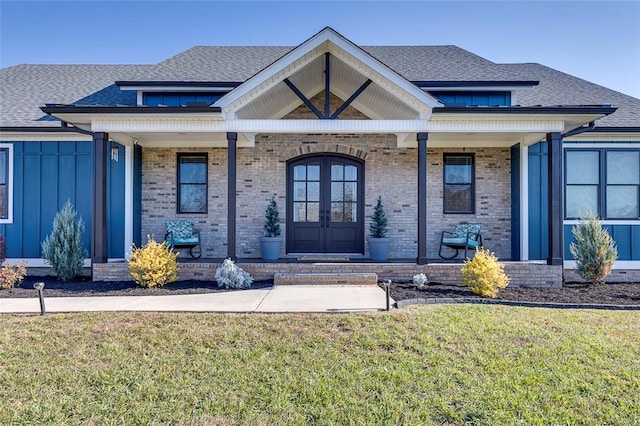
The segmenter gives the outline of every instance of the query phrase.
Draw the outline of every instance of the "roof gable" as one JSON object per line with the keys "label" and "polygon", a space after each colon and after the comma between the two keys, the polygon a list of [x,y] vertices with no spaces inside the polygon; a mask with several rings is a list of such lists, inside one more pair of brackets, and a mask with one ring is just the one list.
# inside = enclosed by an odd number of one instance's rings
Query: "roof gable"
{"label": "roof gable", "polygon": [[[214,105],[220,107],[227,117],[248,118],[279,118],[298,106],[302,101],[285,82],[286,78],[292,83],[309,99],[325,88],[327,72],[335,77],[329,84],[330,91],[345,101],[368,80],[372,82],[351,105],[371,118],[427,118],[431,113],[431,108],[443,105],[442,104],[369,54],[333,30],[327,27],[259,72],[219,100]],[[327,65],[327,53],[332,58],[328,69]]]}

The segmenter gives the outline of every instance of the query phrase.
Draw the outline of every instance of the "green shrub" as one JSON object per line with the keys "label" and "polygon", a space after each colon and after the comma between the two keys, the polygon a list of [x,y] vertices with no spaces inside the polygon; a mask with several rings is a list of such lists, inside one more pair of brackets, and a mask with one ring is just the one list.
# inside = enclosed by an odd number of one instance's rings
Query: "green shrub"
{"label": "green shrub", "polygon": [[41,244],[44,259],[52,266],[54,272],[58,279],[66,280],[74,278],[82,273],[83,264],[88,255],[82,244],[82,238],[85,228],[84,222],[82,218],[77,218],[77,214],[70,201],[67,201],[61,211],[57,213],[54,219],[52,232]]}
{"label": "green shrub", "polygon": [[610,274],[614,264],[618,256],[617,249],[614,241],[609,234],[606,229],[602,228],[600,221],[592,213],[588,213],[585,217],[581,218],[580,222],[572,228],[572,232],[576,240],[570,244],[570,251],[576,261],[577,269],[578,274],[593,285],[604,284],[606,277]]}
{"label": "green shrub", "polygon": [[265,219],[263,228],[265,237],[276,237],[281,235],[279,212],[276,200],[274,195],[271,200],[266,210],[265,215]]}
{"label": "green shrub", "polygon": [[216,269],[215,278],[219,287],[238,289],[249,288],[253,281],[253,279],[250,274],[237,265],[229,258],[226,258],[220,268]]}
{"label": "green shrub", "polygon": [[379,196],[376,201],[373,214],[371,217],[370,230],[370,236],[376,238],[384,238],[388,232],[387,225],[387,221],[383,205],[381,200],[381,196]]}
{"label": "green shrub", "polygon": [[464,284],[468,286],[474,293],[484,297],[496,298],[499,289],[508,287],[509,278],[504,272],[504,265],[499,262],[495,254],[484,248],[479,248],[476,253],[473,259],[466,259],[464,265],[461,270]]}
{"label": "green shrub", "polygon": [[26,262],[18,262],[12,266],[8,264],[0,267],[0,289],[7,289],[12,288],[22,281],[27,274]]}
{"label": "green shrub", "polygon": [[178,252],[174,252],[166,241],[159,243],[148,236],[148,243],[139,248],[133,247],[128,263],[130,275],[132,276],[137,284],[143,287],[159,287],[177,280],[177,260]]}

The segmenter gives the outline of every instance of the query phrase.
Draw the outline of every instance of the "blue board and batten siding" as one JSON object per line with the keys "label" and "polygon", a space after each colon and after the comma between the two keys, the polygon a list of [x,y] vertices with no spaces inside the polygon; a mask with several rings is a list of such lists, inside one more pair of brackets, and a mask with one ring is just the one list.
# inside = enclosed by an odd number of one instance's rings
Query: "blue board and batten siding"
{"label": "blue board and batten siding", "polygon": [[471,92],[461,91],[430,91],[429,93],[447,106],[511,106],[511,91],[499,91],[481,92],[475,91]]}
{"label": "blue board and batten siding", "polygon": [[528,247],[530,260],[542,260],[548,258],[548,233],[549,229],[548,224],[548,165],[547,142],[540,142],[528,148],[528,186],[529,242]]}
{"label": "blue board and batten siding", "polygon": [[[548,183],[547,142],[541,142],[528,147],[529,190],[529,260],[546,259],[548,252]],[[640,219],[637,224],[609,224],[603,225],[608,231],[615,241],[618,249],[618,260],[625,261],[635,261],[640,260]],[[564,227],[564,259],[569,260],[574,260],[569,249],[571,242],[575,241],[572,232],[573,225],[567,224]]]}
{"label": "blue board and batten siding", "polygon": [[[0,232],[6,236],[8,258],[41,258],[41,243],[51,232],[54,216],[69,199],[85,223],[85,232],[83,236],[83,245],[89,252],[90,246],[92,199],[92,141],[59,141],[55,142],[17,141],[13,143],[14,153],[13,196],[13,224],[0,224]],[[124,258],[124,184],[125,158],[124,147],[114,143],[119,152],[118,161],[109,160],[108,176],[108,256],[112,258]]]}

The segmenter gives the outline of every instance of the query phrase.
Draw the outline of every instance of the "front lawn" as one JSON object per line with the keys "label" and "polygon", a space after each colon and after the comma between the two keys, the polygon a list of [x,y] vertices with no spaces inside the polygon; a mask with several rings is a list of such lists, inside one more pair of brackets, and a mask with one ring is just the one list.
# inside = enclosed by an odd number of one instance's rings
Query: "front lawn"
{"label": "front lawn", "polygon": [[379,313],[345,314],[254,314],[110,313],[34,316],[0,315],[0,424],[180,424],[198,425],[261,424],[640,424],[640,315],[636,312],[583,310],[552,310],[473,305],[430,305]]}

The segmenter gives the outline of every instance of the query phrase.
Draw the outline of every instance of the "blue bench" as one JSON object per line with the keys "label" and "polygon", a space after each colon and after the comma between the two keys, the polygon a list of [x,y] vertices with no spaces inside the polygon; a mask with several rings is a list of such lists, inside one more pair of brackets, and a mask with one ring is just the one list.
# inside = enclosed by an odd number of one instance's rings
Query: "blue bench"
{"label": "blue bench", "polygon": [[[439,254],[441,258],[449,260],[453,259],[458,256],[460,250],[464,249],[465,260],[468,256],[468,249],[476,250],[477,248],[482,246],[481,225],[479,224],[466,224],[460,224],[455,227],[453,232],[445,231],[442,232]],[[443,247],[447,247],[455,250],[455,254],[448,257],[442,254]]]}
{"label": "blue bench", "polygon": [[165,239],[172,249],[179,248],[188,248],[192,258],[197,259],[201,257],[200,236],[200,232],[193,229],[193,225],[192,221],[178,220],[173,221],[166,221],[165,224],[166,230]]}

